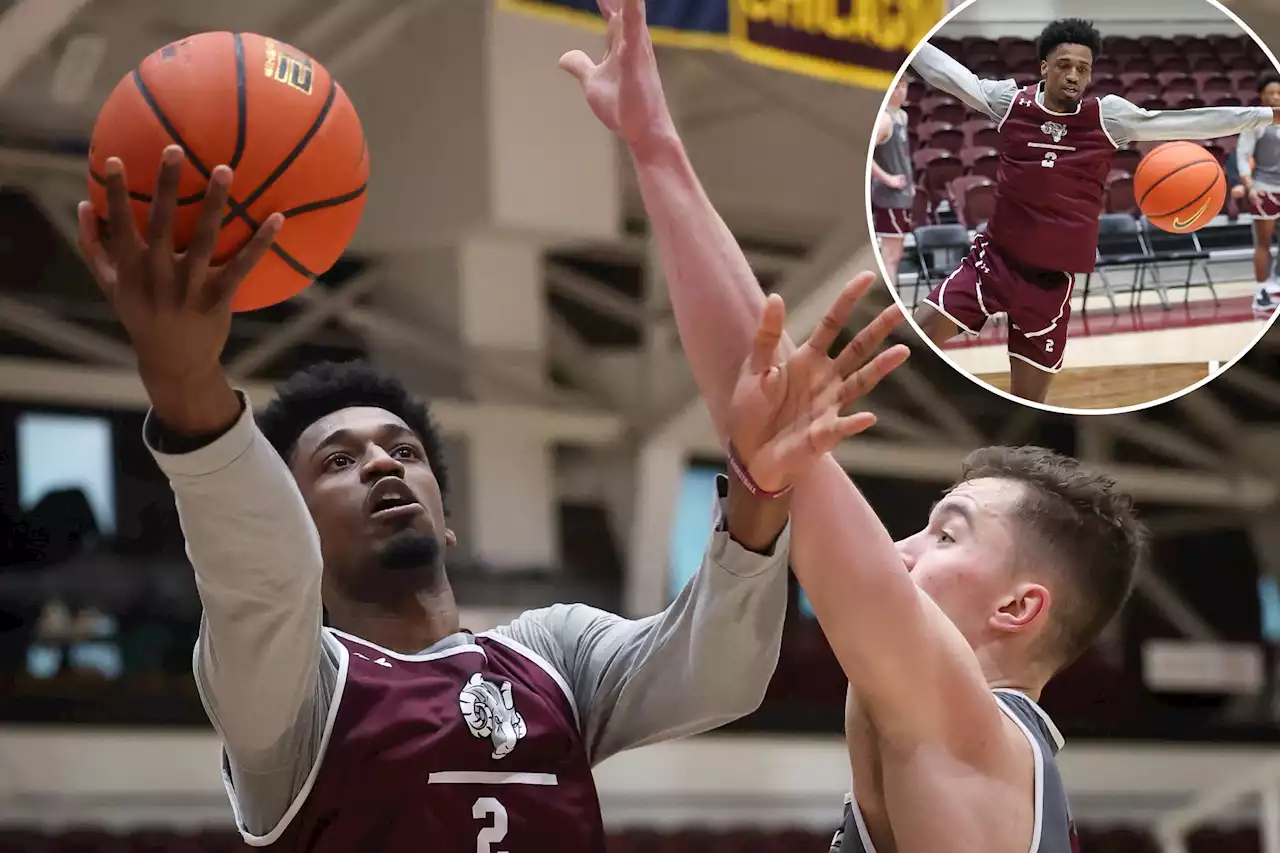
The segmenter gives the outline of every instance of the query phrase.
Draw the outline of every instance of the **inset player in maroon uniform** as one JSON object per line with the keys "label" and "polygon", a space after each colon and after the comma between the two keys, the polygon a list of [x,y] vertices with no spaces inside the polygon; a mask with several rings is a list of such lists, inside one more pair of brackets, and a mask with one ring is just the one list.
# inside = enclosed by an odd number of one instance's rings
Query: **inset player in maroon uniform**
{"label": "inset player in maroon uniform", "polygon": [[1096,261],[1098,221],[1104,206],[1104,189],[1113,149],[1141,141],[1219,138],[1275,124],[1277,112],[1270,107],[1220,107],[1148,112],[1116,95],[1086,99],[1094,58],[1100,53],[1101,36],[1090,22],[1067,18],[1048,24],[1037,40],[1043,81],[1025,89],[1012,80],[982,80],[933,45],[923,45],[911,66],[928,83],[951,94],[998,122],[1002,137],[995,212],[985,232],[976,235],[970,252],[958,268],[929,294],[915,314],[916,324],[939,346],[961,332],[976,335],[995,313],[1008,316],[1011,390],[1016,396],[1043,403],[1053,376],[1063,366],[1075,275],[1092,271]]}

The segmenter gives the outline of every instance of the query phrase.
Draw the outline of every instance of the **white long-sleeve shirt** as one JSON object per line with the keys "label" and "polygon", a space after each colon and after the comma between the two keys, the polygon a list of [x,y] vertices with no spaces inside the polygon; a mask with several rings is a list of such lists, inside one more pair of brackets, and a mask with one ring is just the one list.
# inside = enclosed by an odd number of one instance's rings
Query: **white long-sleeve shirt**
{"label": "white long-sleeve shirt", "polygon": [[[1100,100],[1103,127],[1113,143],[1120,147],[1141,141],[1202,140],[1220,138],[1270,126],[1275,120],[1275,112],[1269,107],[1210,107],[1181,110],[1146,110],[1117,95],[1105,95]],[[924,44],[912,62],[912,68],[930,85],[947,93],[999,123],[1003,120],[1022,87],[1012,79],[999,80],[981,79],[955,59],[932,45]]]}

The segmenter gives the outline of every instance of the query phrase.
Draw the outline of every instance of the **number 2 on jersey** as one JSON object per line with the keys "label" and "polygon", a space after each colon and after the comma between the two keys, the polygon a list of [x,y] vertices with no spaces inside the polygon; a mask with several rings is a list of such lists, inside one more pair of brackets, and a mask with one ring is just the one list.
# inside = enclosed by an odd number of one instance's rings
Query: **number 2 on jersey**
{"label": "number 2 on jersey", "polygon": [[474,818],[478,820],[492,819],[488,824],[480,829],[477,835],[476,846],[477,853],[506,853],[494,847],[504,840],[508,830],[508,817],[506,809],[495,797],[481,797],[474,802],[472,812]]}
{"label": "number 2 on jersey", "polygon": [[1058,156],[1056,152],[1050,151],[1046,151],[1043,159],[1040,165],[1046,168],[1054,168],[1056,160]]}

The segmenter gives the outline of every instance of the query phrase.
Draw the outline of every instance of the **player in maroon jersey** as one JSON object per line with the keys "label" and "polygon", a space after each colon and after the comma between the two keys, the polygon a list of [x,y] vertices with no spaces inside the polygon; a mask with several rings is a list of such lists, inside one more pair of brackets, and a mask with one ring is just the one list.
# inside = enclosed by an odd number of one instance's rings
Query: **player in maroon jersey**
{"label": "player in maroon jersey", "polygon": [[1093,62],[1101,47],[1101,36],[1091,23],[1078,19],[1062,19],[1047,25],[1037,40],[1043,81],[1023,89],[1014,80],[982,80],[933,45],[922,45],[911,65],[921,78],[998,122],[1002,138],[995,213],[958,268],[931,292],[914,314],[915,323],[938,346],[962,332],[975,336],[995,313],[1008,315],[1011,392],[1025,399],[1043,403],[1054,374],[1062,368],[1076,275],[1094,270],[1099,222],[1113,150],[1140,141],[1217,138],[1269,126],[1278,120],[1272,107],[1217,107],[1149,112],[1116,95],[1086,98]]}
{"label": "player in maroon jersey", "polygon": [[[619,751],[707,730],[754,711],[762,699],[778,656],[787,598],[787,497],[752,493],[737,479],[720,482],[721,513],[699,572],[664,612],[632,621],[577,603],[526,612],[509,625],[476,636],[463,628],[444,568],[444,553],[456,540],[446,525],[440,439],[425,409],[399,383],[363,365],[322,365],[293,376],[256,421],[220,366],[236,285],[271,244],[284,219],[270,216],[245,250],[219,269],[210,266],[232,175],[225,165],[214,169],[187,253],[174,254],[172,228],[184,154],[173,145],[164,154],[145,240],[134,228],[122,162],[107,161],[110,245],[103,245],[91,205],[79,208],[80,246],[102,290],[127,330],[152,407],[144,438],[172,485],[204,609],[193,665],[202,700],[224,747],[224,777],[238,827],[249,844],[316,853],[474,853],[603,853],[604,833],[591,767]],[[753,454],[796,446],[793,437],[752,443]]]}

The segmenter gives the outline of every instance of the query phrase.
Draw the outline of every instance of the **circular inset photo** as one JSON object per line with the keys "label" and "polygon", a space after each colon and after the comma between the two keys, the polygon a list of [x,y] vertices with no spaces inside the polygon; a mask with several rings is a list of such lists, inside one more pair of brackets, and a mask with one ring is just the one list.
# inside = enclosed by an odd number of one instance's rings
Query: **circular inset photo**
{"label": "circular inset photo", "polygon": [[1091,18],[1012,19],[1008,2],[969,0],[953,10],[912,54],[887,95],[873,134],[868,162],[868,215],[886,281],[923,341],[963,373],[1003,395],[1042,408],[1084,415],[1133,410],[1166,401],[1202,385],[1249,350],[1276,317],[1280,288],[1273,254],[1280,201],[1280,79],[1274,55],[1235,14],[1212,0],[1135,0],[1122,4],[1088,4]]}

